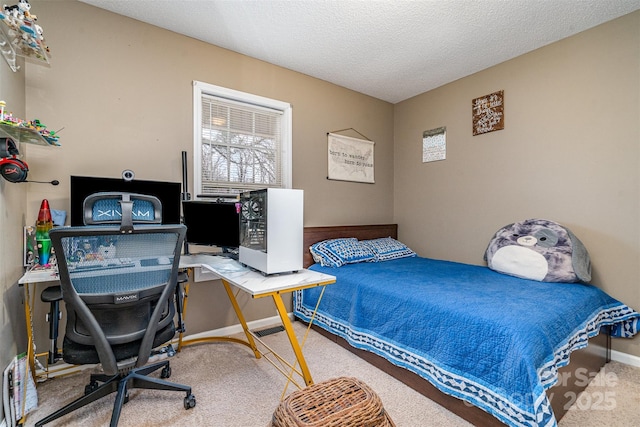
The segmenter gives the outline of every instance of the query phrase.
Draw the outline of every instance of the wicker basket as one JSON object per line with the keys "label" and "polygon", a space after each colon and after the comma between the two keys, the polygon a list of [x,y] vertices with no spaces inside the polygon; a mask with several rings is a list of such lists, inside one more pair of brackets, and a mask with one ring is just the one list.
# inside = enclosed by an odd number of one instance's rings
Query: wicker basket
{"label": "wicker basket", "polygon": [[342,377],[312,385],[295,392],[284,399],[275,411],[270,426],[275,427],[396,427],[386,412],[379,397],[371,388],[356,378],[346,377]]}

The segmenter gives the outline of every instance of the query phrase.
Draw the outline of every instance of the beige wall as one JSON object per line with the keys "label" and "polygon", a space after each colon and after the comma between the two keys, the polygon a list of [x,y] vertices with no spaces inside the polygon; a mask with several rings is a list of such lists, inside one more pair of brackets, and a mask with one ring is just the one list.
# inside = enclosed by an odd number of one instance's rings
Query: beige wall
{"label": "beige wall", "polygon": [[[638,12],[393,106],[346,89],[74,1],[49,2],[31,1],[52,52],[51,68],[26,63],[20,77],[5,78],[8,67],[2,68],[1,92],[26,84],[26,99],[11,95],[28,118],[38,118],[52,129],[60,130],[62,148],[26,147],[32,180],[61,180],[58,187],[40,184],[0,184],[2,288],[4,292],[3,308],[21,306],[14,283],[19,275],[20,255],[15,255],[22,223],[34,223],[40,201],[46,197],[55,209],[68,209],[70,174],[118,177],[124,168],[134,169],[138,178],[181,181],[180,151],[192,152],[192,80],[198,80],[285,101],[293,104],[293,187],[305,189],[305,225],[324,225],[399,222],[400,238],[425,256],[482,264],[482,255],[492,233],[505,224],[530,217],[548,217],[569,226],[586,244],[592,255],[595,283],[636,309],[640,308],[639,231],[640,49],[640,16]],[[352,127],[376,142],[375,185],[326,181],[326,132]],[[188,320],[189,334],[236,323],[223,291],[212,282],[193,285]],[[471,137],[471,99],[502,89],[506,92],[506,130]],[[424,130],[447,125],[447,161],[421,164],[421,135]],[[245,297],[240,302],[251,320],[276,314],[270,301],[252,301]],[[614,342],[616,349],[640,356],[640,339]],[[3,352],[8,338],[25,332],[10,333],[4,314],[0,331]],[[39,340],[39,349],[46,348],[46,330]],[[41,320],[45,309],[39,306],[36,321]],[[28,189],[28,201],[21,191]]]}
{"label": "beige wall", "polygon": [[[0,292],[2,296],[0,303],[0,368],[3,370],[17,353],[18,346],[16,342],[20,342],[20,346],[24,348],[27,344],[24,340],[24,309],[22,305],[22,289],[16,284],[23,272],[21,255],[22,241],[22,231],[24,223],[26,204],[26,189],[29,184],[23,183],[12,183],[0,178]],[[18,117],[23,117],[25,111],[24,72],[20,71],[13,73],[2,57],[0,65],[0,99],[7,103],[6,112],[11,112]],[[25,151],[25,143],[17,147],[21,153]],[[18,58],[18,63],[24,70],[24,61]],[[0,409],[0,420],[3,419],[2,409]],[[0,399],[3,391],[0,390]],[[0,136],[4,136],[0,131]]]}
{"label": "beige wall", "polygon": [[[383,223],[393,221],[393,206],[389,199],[393,192],[393,105],[334,85],[78,2],[48,2],[32,1],[32,5],[52,53],[50,68],[31,64],[26,71],[27,116],[38,118],[51,129],[60,130],[62,148],[33,147],[29,152],[32,179],[61,181],[58,187],[31,184],[27,213],[34,222],[41,199],[48,198],[54,209],[69,209],[69,175],[120,177],[123,169],[133,169],[139,179],[181,181],[181,151],[188,151],[190,160],[193,149],[192,81],[196,80],[284,101],[293,104],[293,187],[305,190],[305,225],[353,224],[362,222]],[[353,127],[376,142],[375,185],[327,181],[327,132]],[[189,334],[237,323],[222,287],[200,282],[191,288],[188,318]],[[250,320],[276,315],[272,301],[255,300],[242,296],[240,301]]]}
{"label": "beige wall", "polygon": [[[640,308],[640,11],[395,105],[394,150],[394,189],[395,219],[399,224],[400,238],[424,256],[483,265],[484,250],[494,232],[511,222],[538,217],[557,221],[572,229],[590,251],[593,267],[593,283],[636,309]],[[505,130],[472,137],[471,99],[504,89],[505,103]],[[421,163],[422,131],[447,126],[447,160],[430,163]],[[614,340],[614,348],[640,357],[640,337],[629,340]]]}

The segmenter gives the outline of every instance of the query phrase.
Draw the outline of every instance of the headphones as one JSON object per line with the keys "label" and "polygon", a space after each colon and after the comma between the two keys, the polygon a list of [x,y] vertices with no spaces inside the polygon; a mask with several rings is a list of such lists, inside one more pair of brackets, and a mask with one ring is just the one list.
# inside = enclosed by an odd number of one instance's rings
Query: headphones
{"label": "headphones", "polygon": [[27,163],[17,158],[19,152],[14,141],[10,138],[4,137],[0,137],[0,174],[3,178],[12,183],[28,182],[43,183],[47,184],[58,185],[59,181],[55,180],[49,181],[27,181],[28,167]]}
{"label": "headphones", "polygon": [[28,170],[28,165],[23,161],[18,158],[19,152],[14,141],[10,138],[6,137],[2,137],[0,140],[0,173],[3,178],[12,183],[17,183],[26,181]]}
{"label": "headphones", "polygon": [[15,158],[4,158],[0,160],[0,175],[8,181],[13,183],[17,183],[26,181],[27,176],[28,172],[28,165],[24,162],[19,159]]}

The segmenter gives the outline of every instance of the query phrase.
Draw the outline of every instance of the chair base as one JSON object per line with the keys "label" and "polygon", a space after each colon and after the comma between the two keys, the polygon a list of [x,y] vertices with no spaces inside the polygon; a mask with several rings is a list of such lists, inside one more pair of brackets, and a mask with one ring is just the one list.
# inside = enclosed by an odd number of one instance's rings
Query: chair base
{"label": "chair base", "polygon": [[[35,423],[36,427],[41,426],[59,418],[112,393],[117,392],[114,404],[110,426],[116,427],[118,422],[123,405],[128,401],[129,390],[135,388],[174,391],[182,391],[186,393],[184,400],[184,409],[190,409],[196,405],[195,397],[191,392],[191,387],[148,376],[152,372],[162,368],[161,378],[168,378],[171,372],[169,362],[165,360],[112,376],[103,374],[91,374],[90,383],[86,386],[84,395],[59,410]],[[98,385],[99,381],[103,383]]]}

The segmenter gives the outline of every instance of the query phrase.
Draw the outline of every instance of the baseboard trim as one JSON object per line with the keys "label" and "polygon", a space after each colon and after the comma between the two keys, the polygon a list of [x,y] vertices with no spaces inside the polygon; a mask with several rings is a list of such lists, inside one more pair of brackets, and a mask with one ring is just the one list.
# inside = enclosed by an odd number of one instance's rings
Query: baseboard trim
{"label": "baseboard trim", "polygon": [[629,365],[637,367],[640,367],[640,357],[626,353],[614,350],[611,350],[611,360]]}
{"label": "baseboard trim", "polygon": [[[238,324],[233,325],[213,330],[205,331],[200,333],[184,336],[183,340],[201,339],[219,336],[226,336],[238,334],[243,332],[242,326]],[[247,326],[252,330],[271,326],[281,323],[279,315],[267,318],[260,319],[253,321],[247,322]],[[288,317],[293,321],[293,314],[288,312]]]}

